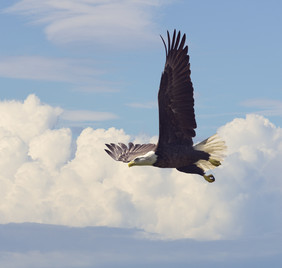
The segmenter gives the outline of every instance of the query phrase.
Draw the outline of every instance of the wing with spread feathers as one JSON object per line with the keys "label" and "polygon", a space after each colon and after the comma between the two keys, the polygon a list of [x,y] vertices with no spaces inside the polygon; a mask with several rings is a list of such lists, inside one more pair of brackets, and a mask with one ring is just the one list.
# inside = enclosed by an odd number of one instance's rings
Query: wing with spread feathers
{"label": "wing with spread feathers", "polygon": [[179,30],[178,35],[174,29],[172,41],[169,34],[167,31],[168,40],[168,44],[167,46],[163,38],[162,39],[165,46],[166,54],[166,61],[164,70],[162,76],[158,95],[159,113],[159,134],[158,149],[164,147],[168,144],[178,144],[193,145],[192,139],[195,135],[195,128],[197,127],[195,119],[194,107],[193,88],[190,76],[190,67],[188,51],[188,46],[185,46],[186,35],[184,34],[182,38]]}
{"label": "wing with spread feathers", "polygon": [[118,145],[113,143],[107,144],[105,145],[109,148],[104,150],[116,161],[121,161],[127,163],[139,156],[143,155],[150,151],[155,151],[156,147],[156,144],[134,144],[130,142],[127,147],[126,145],[122,143],[118,143]]}

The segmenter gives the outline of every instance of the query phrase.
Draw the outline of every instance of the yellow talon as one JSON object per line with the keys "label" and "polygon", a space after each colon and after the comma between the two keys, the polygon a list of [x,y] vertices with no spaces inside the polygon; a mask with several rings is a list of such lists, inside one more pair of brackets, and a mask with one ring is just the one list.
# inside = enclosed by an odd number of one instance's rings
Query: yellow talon
{"label": "yellow talon", "polygon": [[208,160],[213,166],[217,166],[216,167],[221,165],[221,162],[217,160],[211,158]]}
{"label": "yellow talon", "polygon": [[210,175],[203,175],[203,176],[207,182],[208,181],[210,183],[214,182],[215,180],[214,176],[212,174]]}

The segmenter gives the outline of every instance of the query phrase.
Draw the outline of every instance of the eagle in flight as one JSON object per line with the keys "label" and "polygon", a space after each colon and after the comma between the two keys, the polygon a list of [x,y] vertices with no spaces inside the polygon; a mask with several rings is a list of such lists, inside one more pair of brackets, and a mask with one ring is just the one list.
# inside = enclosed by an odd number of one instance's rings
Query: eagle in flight
{"label": "eagle in flight", "polygon": [[196,135],[195,130],[197,126],[195,118],[194,106],[193,87],[190,75],[191,75],[188,51],[188,47],[185,43],[186,39],[186,35],[181,36],[180,30],[177,34],[175,29],[171,40],[169,32],[167,32],[167,45],[161,35],[161,38],[165,46],[166,60],[164,70],[161,76],[160,85],[158,95],[159,119],[159,138],[157,144],[133,144],[131,141],[128,146],[122,143],[114,144],[115,143],[106,144],[107,148],[105,151],[115,160],[127,163],[129,167],[147,165],[162,168],[176,168],[179,172],[198,174],[202,176],[207,182],[214,182],[216,178],[211,174],[207,175],[206,171],[221,165],[226,147],[224,141],[216,134],[193,146],[192,138]]}

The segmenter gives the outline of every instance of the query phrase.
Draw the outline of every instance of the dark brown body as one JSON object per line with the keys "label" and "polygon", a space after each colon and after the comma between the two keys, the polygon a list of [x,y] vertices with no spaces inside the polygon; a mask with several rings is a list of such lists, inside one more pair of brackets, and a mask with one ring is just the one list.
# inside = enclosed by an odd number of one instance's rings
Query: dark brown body
{"label": "dark brown body", "polygon": [[158,157],[156,163],[152,165],[157,167],[164,168],[179,168],[188,166],[193,165],[198,161],[201,160],[208,160],[210,155],[204,151],[200,151],[194,150],[194,148],[189,145],[190,146],[176,145],[167,145],[165,150],[160,151],[158,150],[154,153],[156,153]]}

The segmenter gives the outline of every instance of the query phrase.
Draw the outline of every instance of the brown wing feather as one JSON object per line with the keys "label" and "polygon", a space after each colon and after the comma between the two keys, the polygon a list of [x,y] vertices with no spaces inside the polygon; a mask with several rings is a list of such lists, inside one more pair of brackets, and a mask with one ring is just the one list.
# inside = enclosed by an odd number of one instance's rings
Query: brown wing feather
{"label": "brown wing feather", "polygon": [[190,76],[190,67],[188,51],[188,46],[184,47],[186,38],[185,34],[181,37],[180,30],[176,36],[176,31],[174,30],[172,42],[170,38],[169,32],[167,32],[168,42],[168,47],[162,37],[161,37],[165,47],[166,53],[166,61],[164,70],[162,74],[158,96],[159,112],[159,137],[158,148],[167,144],[181,144],[192,145],[193,143],[192,139],[195,135],[195,128],[197,127],[195,119],[194,107],[193,88]]}
{"label": "brown wing feather", "polygon": [[104,150],[115,160],[118,161],[126,162],[127,163],[137,157],[145,154],[150,151],[155,151],[157,145],[153,144],[134,144],[130,142],[127,147],[126,145],[122,143],[118,143],[118,145],[113,143],[107,144],[105,145],[109,148]]}

